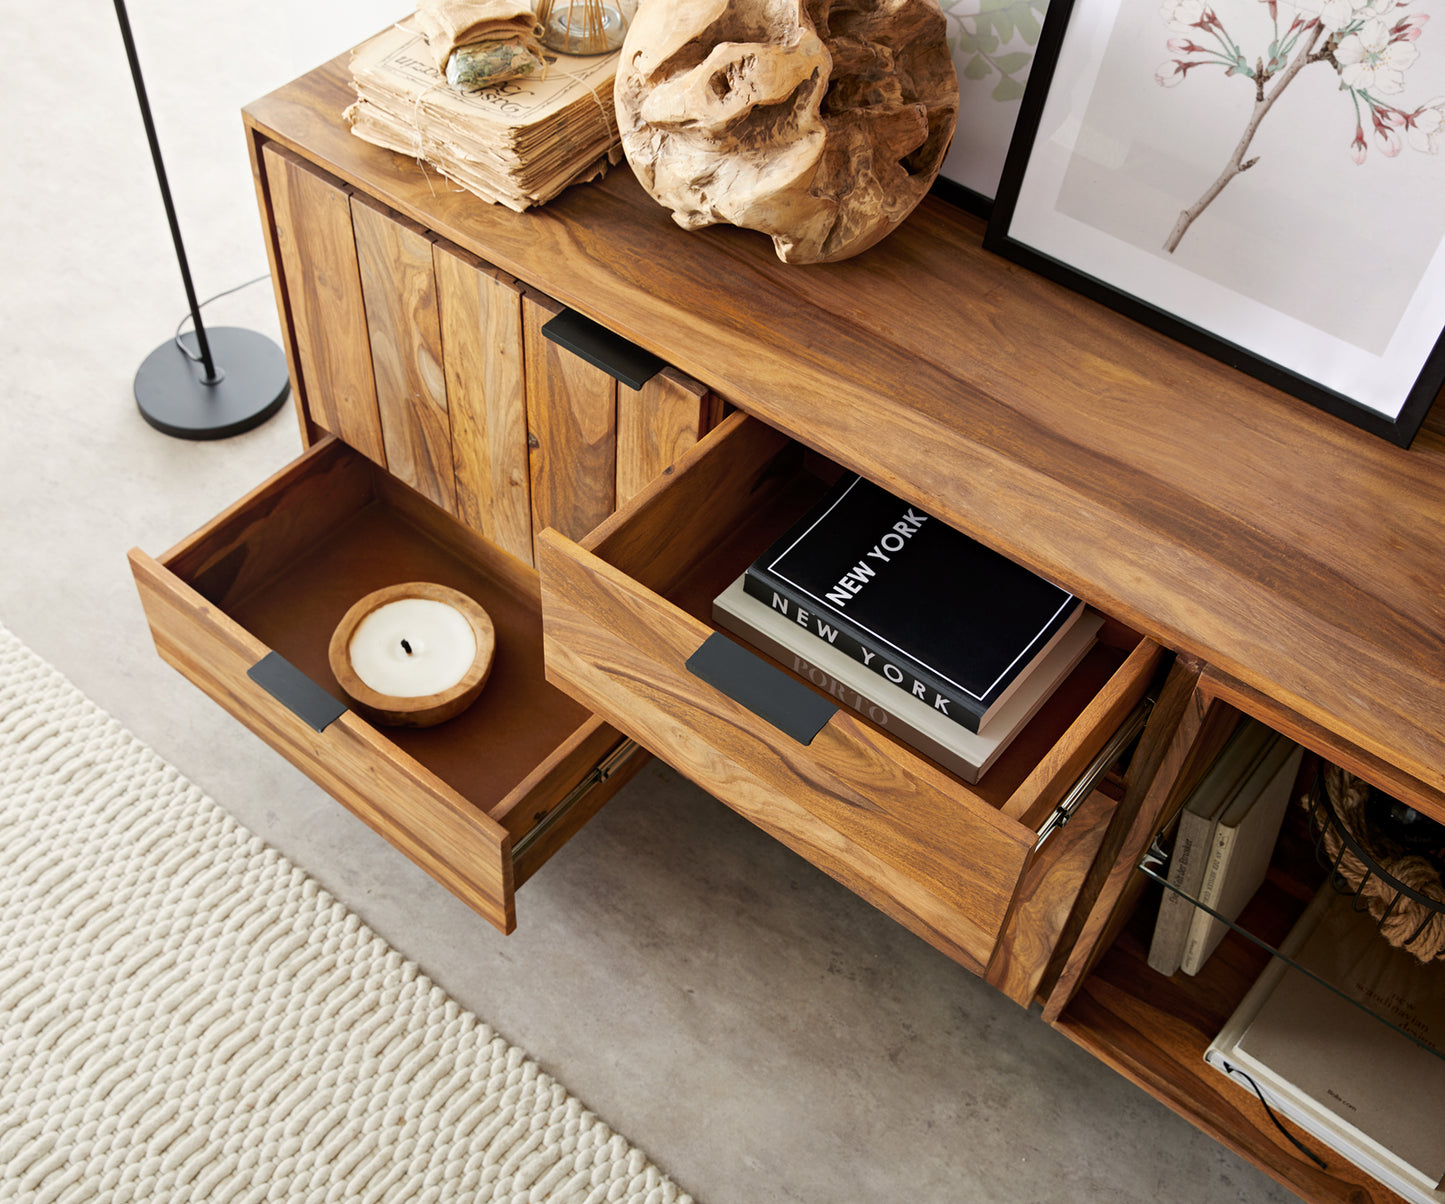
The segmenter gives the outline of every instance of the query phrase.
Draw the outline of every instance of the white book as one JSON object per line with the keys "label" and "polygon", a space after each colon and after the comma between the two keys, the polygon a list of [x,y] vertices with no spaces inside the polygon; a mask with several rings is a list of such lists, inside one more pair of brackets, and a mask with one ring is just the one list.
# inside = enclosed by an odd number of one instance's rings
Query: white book
{"label": "white book", "polygon": [[1197,974],[1229,929],[1226,921],[1234,921],[1262,884],[1282,826],[1304,750],[1292,741],[1278,735],[1221,815],[1215,827],[1198,902],[1220,914],[1222,920],[1197,907],[1190,922],[1181,968],[1184,974]]}
{"label": "white book", "polygon": [[1029,676],[1027,687],[1015,692],[977,734],[937,712],[928,703],[895,686],[744,591],[741,576],[713,601],[713,620],[835,698],[841,704],[860,713],[909,746],[970,783],[976,782],[1092,647],[1104,620],[1095,612],[1086,612],[1056,643]]}
{"label": "white book", "polygon": [[1218,818],[1266,750],[1273,733],[1264,725],[1250,718],[1241,719],[1225,746],[1190,793],[1180,811],[1166,878],[1174,889],[1164,889],[1148,956],[1148,965],[1163,975],[1172,975],[1180,970],[1198,895],[1208,863],[1209,848]]}
{"label": "white book", "polygon": [[[1422,963],[1383,940],[1370,913],[1356,910],[1353,897],[1324,886],[1280,949],[1305,969],[1275,957],[1205,1053],[1207,1062],[1253,1093],[1257,1087],[1270,1107],[1414,1204],[1445,1204],[1445,962]],[[1321,978],[1339,988],[1347,998],[1322,983]]]}

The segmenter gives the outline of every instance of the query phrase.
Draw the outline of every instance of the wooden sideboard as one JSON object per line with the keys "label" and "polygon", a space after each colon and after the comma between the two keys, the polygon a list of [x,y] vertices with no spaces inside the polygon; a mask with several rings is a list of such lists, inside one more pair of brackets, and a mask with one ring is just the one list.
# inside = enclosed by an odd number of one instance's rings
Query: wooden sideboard
{"label": "wooden sideboard", "polygon": [[[524,215],[484,203],[409,160],[351,137],[340,117],[350,97],[344,56],[248,106],[245,116],[306,452],[299,461],[163,557],[132,556],[160,652],[496,924],[513,926],[515,888],[593,812],[650,750],[762,827],[1310,1200],[1391,1200],[1397,1197],[1335,1157],[1325,1172],[1298,1154],[1251,1101],[1202,1065],[1202,1051],[1269,956],[1233,934],[1200,976],[1165,978],[1146,967],[1151,884],[1136,868],[1240,715],[1249,715],[1445,821],[1445,418],[1432,415],[1409,452],[1393,447],[982,250],[982,222],[931,197],[884,243],[843,264],[797,267],[778,262],[766,237],[726,227],[686,234],[639,189],[625,165]],[[804,747],[688,671],[687,660],[713,632],[708,602],[841,468],[855,470],[1080,595],[1106,620],[1100,644],[1000,764],[970,788],[843,709]],[[324,659],[330,628],[354,596],[404,574],[458,584],[506,615],[492,684],[519,708],[490,706],[421,736],[377,730],[348,712],[319,730],[253,675],[274,654],[301,691],[337,696]],[[556,347],[541,327],[566,306],[668,364],[639,391]],[[1280,940],[1319,879],[1280,861],[1248,916],[1264,940]],[[1042,841],[1038,834],[1067,801],[1070,820]],[[1107,771],[1089,790],[1076,787],[1090,765]],[[1121,756],[1120,727],[1144,721]]]}

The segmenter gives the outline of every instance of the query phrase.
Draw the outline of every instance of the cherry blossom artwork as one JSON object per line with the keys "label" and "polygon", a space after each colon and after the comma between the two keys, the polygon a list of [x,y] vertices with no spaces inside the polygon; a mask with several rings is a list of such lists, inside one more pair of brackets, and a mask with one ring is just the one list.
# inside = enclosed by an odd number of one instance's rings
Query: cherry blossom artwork
{"label": "cherry blossom artwork", "polygon": [[[1172,253],[1193,224],[1233,179],[1262,161],[1249,153],[1258,129],[1287,89],[1303,71],[1328,71],[1338,76],[1342,117],[1352,119],[1352,140],[1341,138],[1342,148],[1357,167],[1364,167],[1370,154],[1367,127],[1379,153],[1393,159],[1405,146],[1434,155],[1445,134],[1445,94],[1412,106],[1407,99],[1407,73],[1420,57],[1415,44],[1425,31],[1429,15],[1413,9],[1411,0],[1240,0],[1240,4],[1265,4],[1273,29],[1266,45],[1251,45],[1233,35],[1225,19],[1231,15],[1228,0],[1165,0],[1160,13],[1170,32],[1167,47],[1172,56],[1158,67],[1154,78],[1162,87],[1177,87],[1193,71],[1221,71],[1253,91],[1253,104],[1237,145],[1217,177],[1192,205],[1182,210],[1164,245]],[[1333,115],[1321,114],[1321,122],[1334,122]],[[1342,130],[1351,130],[1348,120],[1339,121]]]}
{"label": "cherry blossom artwork", "polygon": [[1050,0],[985,237],[986,246],[1376,434],[1407,446],[1445,385],[1445,32],[1438,19],[1445,0]]}

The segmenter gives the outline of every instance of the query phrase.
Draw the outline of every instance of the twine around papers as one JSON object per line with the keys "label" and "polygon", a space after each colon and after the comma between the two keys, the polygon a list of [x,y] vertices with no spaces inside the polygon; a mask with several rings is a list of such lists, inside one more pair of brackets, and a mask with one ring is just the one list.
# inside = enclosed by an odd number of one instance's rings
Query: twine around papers
{"label": "twine around papers", "polygon": [[[543,59],[542,70],[465,93],[451,85],[433,63],[413,51],[419,36],[409,19],[353,52],[352,83],[357,98],[343,114],[354,135],[415,160],[425,173],[433,197],[440,193],[430,175],[433,170],[461,190],[521,212],[551,199],[566,188],[598,177],[623,157],[622,144],[609,92],[616,64],[594,59],[585,71],[573,71],[565,55]],[[483,97],[479,104],[500,106],[496,112],[480,110],[471,118],[469,97]],[[568,87],[579,82],[593,101],[589,105]],[[540,94],[527,87],[550,78],[552,83]],[[599,130],[581,110],[593,112],[603,122]],[[560,114],[567,114],[564,126],[557,123]]]}
{"label": "twine around papers", "polygon": [[[562,77],[581,84],[593,101],[601,124],[601,131],[606,137],[607,145],[604,153],[609,163],[616,164],[622,155],[622,145],[613,110],[602,97],[596,84],[588,84],[583,73],[565,70],[560,67],[556,58],[544,58],[541,74],[532,78],[544,79],[554,71]],[[429,156],[424,130],[428,124],[423,115],[423,108],[427,99],[438,92],[450,94],[452,89],[442,76],[438,81],[417,93],[413,100],[409,133],[412,137],[412,144],[407,151],[416,158],[425,170]],[[437,167],[445,179],[447,173],[438,165],[430,164]],[[456,191],[468,191],[458,184]]]}

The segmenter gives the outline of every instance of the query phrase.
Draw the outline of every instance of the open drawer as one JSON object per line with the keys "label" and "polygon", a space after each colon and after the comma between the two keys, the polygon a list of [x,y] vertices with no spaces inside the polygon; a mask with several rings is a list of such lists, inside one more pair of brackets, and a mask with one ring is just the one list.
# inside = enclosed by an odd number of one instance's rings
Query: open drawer
{"label": "open drawer", "polygon": [[1116,624],[1106,623],[1096,646],[977,785],[967,785],[852,712],[837,709],[806,745],[786,735],[747,706],[688,671],[687,662],[714,633],[711,600],[818,498],[837,469],[757,420],[736,413],[580,545],[549,530],[539,540],[547,674],[579,700],[809,860],[1019,1001],[1032,1000],[1115,810],[1115,800],[1100,791],[1086,792],[1068,825],[1041,839],[1059,807],[1144,701],[1163,650]]}
{"label": "open drawer", "polygon": [[[453,892],[505,932],[515,927],[514,892],[646,759],[634,745],[543,679],[539,586],[535,571],[487,543],[346,445],[329,437],[158,560],[132,550],[132,568],[159,654]],[[353,602],[382,586],[409,581],[433,581],[462,591],[488,610],[496,629],[496,651],[491,676],[477,701],[462,714],[433,728],[376,728],[346,706],[327,659],[331,633]]]}

